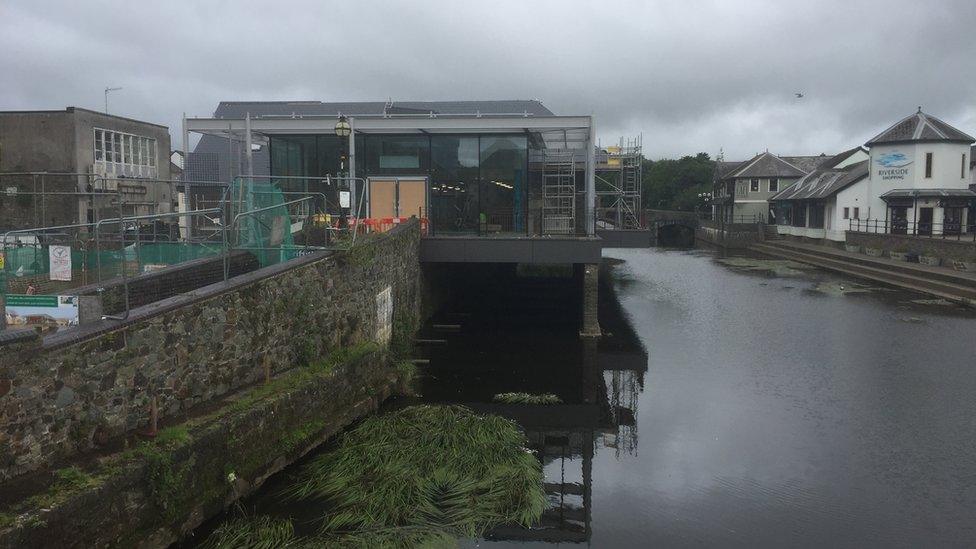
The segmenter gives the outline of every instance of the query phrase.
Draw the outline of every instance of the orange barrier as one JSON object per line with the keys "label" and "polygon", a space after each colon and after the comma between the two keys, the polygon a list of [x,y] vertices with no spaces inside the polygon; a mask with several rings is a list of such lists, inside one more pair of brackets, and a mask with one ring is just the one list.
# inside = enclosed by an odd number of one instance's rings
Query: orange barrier
{"label": "orange barrier", "polygon": [[[378,232],[386,232],[393,229],[396,226],[412,218],[406,217],[388,217],[386,218],[349,218],[349,223],[350,227],[363,233]],[[427,218],[420,218],[420,221],[422,234],[426,235],[428,231],[428,226],[429,222]]]}

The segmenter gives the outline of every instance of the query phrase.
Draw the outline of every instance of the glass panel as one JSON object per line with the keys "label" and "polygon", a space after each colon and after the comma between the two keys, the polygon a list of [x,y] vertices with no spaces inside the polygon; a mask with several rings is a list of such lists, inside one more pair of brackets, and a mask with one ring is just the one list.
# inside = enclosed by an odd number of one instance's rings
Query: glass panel
{"label": "glass panel", "polygon": [[126,135],[124,138],[123,155],[124,153],[124,164],[131,164],[133,159],[132,158],[133,145],[132,140],[132,136]]}
{"label": "glass panel", "polygon": [[391,136],[371,135],[366,138],[366,167],[369,175],[427,175],[428,171],[429,149],[429,139],[425,136]]}
{"label": "glass panel", "polygon": [[435,233],[466,232],[472,233],[478,231],[478,195],[479,137],[437,136],[430,137],[431,149],[431,225]]}
{"label": "glass panel", "polygon": [[94,157],[96,161],[100,161],[104,160],[104,154],[103,131],[101,130],[94,130]]}
{"label": "glass panel", "polygon": [[150,167],[156,167],[157,163],[156,139],[149,139],[148,142],[149,164]]}
{"label": "glass panel", "polygon": [[114,132],[110,132],[109,134],[112,138],[112,142],[113,156],[112,161],[116,163],[122,163],[122,136]]}
{"label": "glass panel", "polygon": [[515,232],[520,233],[525,231],[525,213],[527,154],[527,140],[525,136],[482,136],[480,140],[480,211],[479,220],[481,233]]}

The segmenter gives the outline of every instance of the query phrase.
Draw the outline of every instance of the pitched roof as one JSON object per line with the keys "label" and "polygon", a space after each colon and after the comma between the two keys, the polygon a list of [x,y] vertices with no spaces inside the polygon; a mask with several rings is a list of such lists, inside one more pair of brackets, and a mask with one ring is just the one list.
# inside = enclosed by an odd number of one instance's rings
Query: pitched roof
{"label": "pitched roof", "polygon": [[522,114],[526,113],[537,116],[551,116],[555,114],[537,100],[490,100],[486,101],[449,101],[343,102],[299,101],[221,101],[214,113],[214,118],[243,118],[248,112],[253,116],[336,116],[340,114],[351,115],[416,114],[473,114],[477,113],[492,114]]}
{"label": "pitched roof", "polygon": [[769,152],[765,152],[758,155],[748,162],[743,163],[742,167],[727,173],[725,177],[747,178],[748,177],[800,177],[808,173],[799,167]]}
{"label": "pitched roof", "polygon": [[[815,200],[827,198],[857,182],[867,177],[869,160],[865,160],[840,169],[836,169],[828,166],[833,166],[841,161],[832,163],[824,162],[823,167],[808,174],[772,197],[769,201],[802,200]],[[831,158],[835,159],[845,155],[849,156],[850,150]]]}
{"label": "pitched roof", "polygon": [[821,154],[814,156],[780,156],[781,159],[807,173],[812,171],[818,168],[824,160],[828,158],[826,154]]}
{"label": "pitched roof", "polygon": [[919,111],[899,121],[866,143],[868,147],[879,144],[917,142],[956,142],[971,143],[976,142],[975,138],[953,127],[941,120],[919,110]]}
{"label": "pitched roof", "polygon": [[749,161],[716,161],[714,176],[714,180],[717,181],[725,178],[731,172],[747,163]]}

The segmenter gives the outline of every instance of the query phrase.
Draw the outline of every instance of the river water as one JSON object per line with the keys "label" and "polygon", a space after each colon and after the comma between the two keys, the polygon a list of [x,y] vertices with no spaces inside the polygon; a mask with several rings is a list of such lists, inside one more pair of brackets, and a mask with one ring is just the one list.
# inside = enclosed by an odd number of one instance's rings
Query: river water
{"label": "river water", "polygon": [[[744,257],[723,258],[704,250],[673,251],[651,250],[607,250],[604,256],[621,260],[613,283],[625,318],[623,325],[603,328],[627,332],[628,323],[646,353],[646,373],[635,369],[605,370],[608,361],[632,362],[633,349],[596,350],[602,376],[610,401],[635,408],[632,427],[623,415],[616,428],[580,428],[576,434],[592,433],[593,451],[570,452],[569,460],[547,451],[547,483],[578,481],[588,486],[588,498],[550,495],[554,507],[565,508],[563,528],[580,530],[592,547],[749,546],[973,546],[976,536],[976,314],[949,304],[932,303],[923,295],[867,286],[856,281],[788,262]],[[467,543],[504,547],[547,535],[528,532],[495,542],[482,540]],[[602,311],[604,323],[620,323],[612,311]],[[586,504],[581,516],[570,511]]]}
{"label": "river water", "polygon": [[[509,416],[521,424],[544,463],[549,507],[538,528],[501,528],[478,540],[460,540],[463,547],[540,547],[563,542],[581,542],[593,547],[755,546],[884,547],[973,546],[976,534],[976,313],[909,292],[876,287],[790,262],[745,255],[722,256],[712,250],[605,250],[614,276],[603,278],[615,292],[601,291],[600,322],[607,335],[598,342],[579,340],[572,280],[523,279],[514,291],[473,291],[433,319],[425,336],[448,341],[420,350],[431,362],[419,384],[420,401],[461,403],[481,411]],[[557,394],[564,403],[553,406],[496,405],[491,396],[510,391]],[[272,513],[284,505],[272,495],[289,481],[286,471],[246,505]]]}

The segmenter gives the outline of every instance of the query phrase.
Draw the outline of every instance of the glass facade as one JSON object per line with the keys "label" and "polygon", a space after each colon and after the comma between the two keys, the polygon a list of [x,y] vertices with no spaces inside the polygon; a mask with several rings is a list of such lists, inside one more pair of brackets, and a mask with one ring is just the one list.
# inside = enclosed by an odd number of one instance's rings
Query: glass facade
{"label": "glass facade", "polygon": [[[357,177],[386,176],[423,176],[428,178],[430,232],[443,234],[450,233],[485,234],[508,233],[524,234],[530,230],[529,207],[529,176],[528,139],[526,135],[357,135]],[[271,176],[320,177],[346,172],[342,159],[347,153],[344,140],[332,135],[272,136],[271,141]],[[282,188],[295,184],[282,181]]]}

